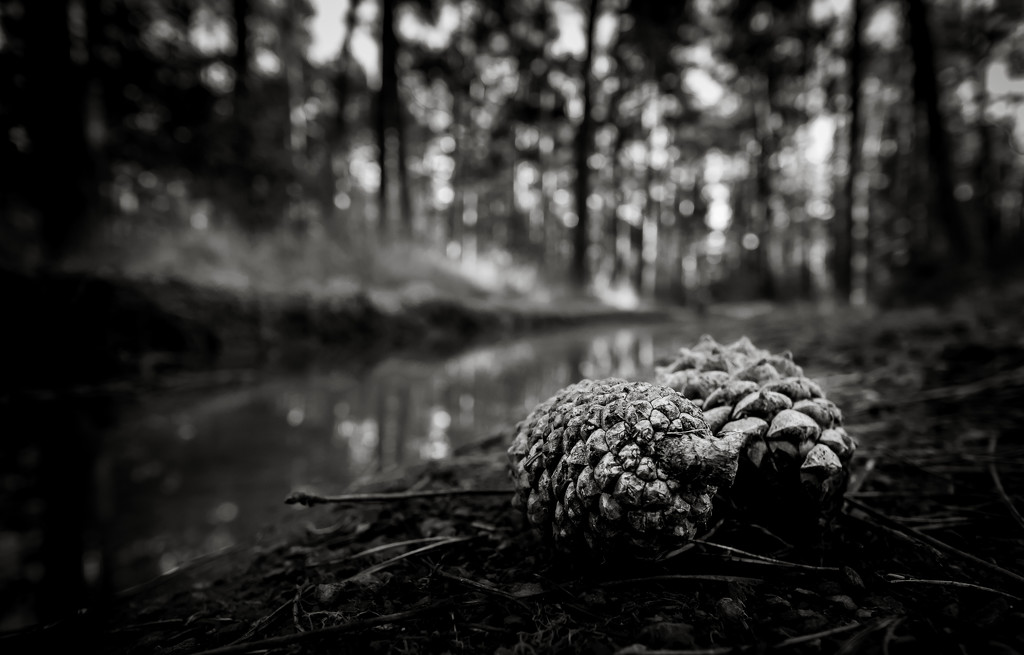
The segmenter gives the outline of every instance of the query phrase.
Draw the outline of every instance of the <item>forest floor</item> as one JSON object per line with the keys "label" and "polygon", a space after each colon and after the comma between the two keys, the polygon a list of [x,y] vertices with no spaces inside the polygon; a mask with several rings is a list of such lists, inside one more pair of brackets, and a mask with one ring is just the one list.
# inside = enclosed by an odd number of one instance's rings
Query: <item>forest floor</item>
{"label": "forest floor", "polygon": [[511,506],[503,439],[492,438],[458,452],[452,460],[405,471],[352,492],[365,494],[311,507],[258,544],[206,558],[63,621],[7,635],[0,640],[3,652],[71,643],[85,653],[523,653],[715,654],[773,651],[800,653],[1024,653],[1024,411],[1024,290],[981,293],[941,307],[917,307],[871,314],[846,311],[819,313],[777,311],[749,326],[749,335],[758,346],[790,348],[803,367],[831,372],[820,383],[844,411],[847,430],[860,441],[844,506],[827,531],[808,543],[791,543],[755,525],[722,516],[686,551],[658,562],[593,564],[554,555]]}

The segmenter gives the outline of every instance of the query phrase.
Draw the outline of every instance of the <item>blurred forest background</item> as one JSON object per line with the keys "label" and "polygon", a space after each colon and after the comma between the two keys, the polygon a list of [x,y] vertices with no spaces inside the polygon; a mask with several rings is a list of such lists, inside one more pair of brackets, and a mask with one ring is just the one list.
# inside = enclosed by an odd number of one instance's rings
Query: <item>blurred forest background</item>
{"label": "blurred forest background", "polygon": [[452,271],[492,290],[523,292],[539,288],[583,291],[625,307],[647,300],[686,304],[753,298],[879,302],[1006,278],[1024,244],[1024,4],[1017,0],[692,0],[683,3],[654,0],[89,0],[0,0],[0,257],[18,267],[54,265],[271,291],[317,288],[342,292],[389,268],[412,280],[430,271]]}

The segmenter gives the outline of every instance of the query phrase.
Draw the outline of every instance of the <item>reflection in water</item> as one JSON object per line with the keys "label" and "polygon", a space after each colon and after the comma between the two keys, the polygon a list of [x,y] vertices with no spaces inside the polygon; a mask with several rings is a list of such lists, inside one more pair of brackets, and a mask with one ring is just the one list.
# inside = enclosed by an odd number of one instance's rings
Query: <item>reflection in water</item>
{"label": "reflection in water", "polygon": [[144,408],[144,417],[109,436],[105,444],[116,486],[116,519],[110,527],[115,587],[123,587],[169,570],[196,556],[252,539],[262,527],[296,509],[284,506],[282,500],[294,488],[337,494],[354,481],[396,467],[449,456],[454,449],[510,428],[536,405],[562,387],[583,377],[650,377],[656,354],[670,352],[695,338],[676,324],[622,328],[590,328],[481,348],[441,361],[394,358],[358,377],[341,370],[313,370],[299,377],[275,378],[247,388],[225,391],[204,398]]}

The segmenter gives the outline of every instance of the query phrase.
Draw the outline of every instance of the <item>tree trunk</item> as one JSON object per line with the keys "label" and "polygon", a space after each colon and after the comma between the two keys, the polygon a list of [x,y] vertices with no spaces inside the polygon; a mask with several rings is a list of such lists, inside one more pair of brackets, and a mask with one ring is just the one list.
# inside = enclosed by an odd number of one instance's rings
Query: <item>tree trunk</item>
{"label": "tree trunk", "polygon": [[465,87],[455,84],[453,79],[452,84],[452,135],[455,144],[455,148],[451,155],[454,162],[454,166],[451,181],[453,193],[453,197],[448,216],[448,244],[457,244],[458,259],[461,259],[465,248],[463,224],[463,195],[465,184],[463,179],[465,155],[464,148],[468,128],[464,123],[462,110]]}
{"label": "tree trunk", "polygon": [[914,65],[913,84],[915,102],[918,112],[924,115],[927,127],[928,141],[927,145],[928,159],[931,165],[931,177],[929,183],[932,206],[931,215],[936,217],[946,238],[945,255],[957,251],[969,260],[974,254],[972,244],[964,224],[953,192],[954,178],[943,118],[939,108],[939,93],[934,56],[934,49],[927,16],[927,10],[923,0],[907,0],[907,14]]}
{"label": "tree trunk", "polygon": [[[644,225],[639,254],[642,271],[639,278],[641,283],[639,291],[642,297],[655,298],[658,278],[658,233],[660,225],[660,215],[661,205],[654,197],[653,189],[655,184],[656,174],[653,163],[653,155],[654,145],[649,132],[646,145],[647,149],[646,167],[644,186],[645,192],[645,211],[642,220]],[[653,260],[648,262],[646,257],[650,253],[654,254]]]}
{"label": "tree trunk", "polygon": [[759,102],[755,100],[755,127],[757,131],[760,150],[756,162],[757,216],[758,224],[755,229],[760,242],[755,254],[758,295],[763,298],[772,299],[776,298],[776,287],[772,269],[770,251],[774,219],[771,202],[773,194],[770,165],[771,154],[776,150],[774,130],[771,124],[773,111],[773,71],[769,63],[763,79],[764,85],[764,98]]}
{"label": "tree trunk", "polygon": [[1002,223],[999,205],[995,201],[996,194],[1002,192],[996,181],[1005,178],[999,170],[1000,165],[994,150],[991,129],[984,116],[984,111],[988,104],[989,98],[984,78],[984,64],[988,62],[989,53],[986,51],[974,68],[974,77],[976,84],[976,94],[975,101],[978,107],[977,123],[975,127],[978,133],[979,149],[974,167],[974,197],[982,216],[982,223],[984,232],[983,251],[991,273],[998,278],[1005,270],[1007,261]]}
{"label": "tree trunk", "polygon": [[836,216],[835,232],[834,271],[837,294],[843,303],[849,302],[853,288],[852,258],[853,254],[853,232],[855,208],[855,186],[857,174],[860,169],[861,139],[860,93],[862,80],[862,13],[861,0],[853,0],[852,5],[853,13],[848,54],[849,74],[849,90],[850,100],[848,136],[848,169],[844,187],[845,210]]}
{"label": "tree trunk", "polygon": [[686,220],[679,208],[680,202],[683,195],[683,186],[676,184],[672,186],[671,204],[670,209],[674,219],[671,234],[672,253],[670,258],[669,295],[671,301],[680,305],[686,305],[686,296],[684,262],[686,249],[688,245],[685,226]]}
{"label": "tree trunk", "polygon": [[110,172],[108,148],[109,134],[109,121],[107,115],[107,87],[104,83],[105,64],[101,54],[109,45],[104,29],[109,17],[104,14],[102,0],[85,0],[88,63],[86,67],[84,97],[84,127],[89,155],[92,161],[93,179],[95,185],[93,213],[98,217],[110,213],[112,191],[110,181]]}
{"label": "tree trunk", "polygon": [[232,0],[232,15],[234,24],[235,50],[231,60],[235,73],[235,80],[232,98],[234,119],[233,123],[234,139],[233,143],[240,197],[239,215],[247,222],[259,221],[255,209],[258,204],[253,196],[253,170],[251,166],[251,144],[253,139],[249,101],[249,83],[250,73],[247,18],[250,12],[250,0]]}
{"label": "tree trunk", "polygon": [[392,80],[395,85],[392,95],[395,105],[393,114],[394,124],[394,136],[396,143],[396,161],[398,181],[399,205],[401,213],[400,219],[404,237],[414,237],[414,218],[411,197],[411,185],[408,172],[405,115],[403,108],[399,103],[397,85],[397,70]]}
{"label": "tree trunk", "polygon": [[391,154],[389,144],[389,131],[395,128],[396,122],[394,117],[397,105],[397,82],[396,59],[397,40],[394,28],[394,16],[395,0],[382,0],[381,31],[381,86],[376,96],[375,119],[376,138],[378,150],[380,174],[380,183],[378,191],[378,229],[380,238],[384,240],[389,236],[390,226],[390,218],[388,210],[390,191],[389,159]]}
{"label": "tree trunk", "polygon": [[377,124],[377,141],[380,155],[381,185],[379,190],[380,226],[381,235],[386,236],[389,230],[388,201],[391,191],[388,184],[391,178],[388,171],[389,162],[394,164],[398,182],[399,216],[395,231],[410,237],[412,221],[411,200],[408,181],[402,116],[398,93],[397,49],[398,43],[395,27],[395,10],[396,0],[382,0],[381,69],[381,86],[376,114]]}
{"label": "tree trunk", "polygon": [[95,167],[90,155],[85,128],[85,88],[82,77],[70,58],[71,40],[68,23],[68,1],[52,0],[48,2],[27,2],[23,4],[26,34],[24,56],[26,117],[25,126],[32,147],[29,161],[31,185],[27,192],[38,212],[42,253],[50,262],[57,263],[88,233],[91,211],[96,203]]}
{"label": "tree trunk", "polygon": [[[280,52],[284,68],[287,95],[285,103],[288,129],[285,146],[290,155],[291,173],[294,180],[303,180],[309,167],[309,130],[304,109],[306,88],[304,64],[305,59],[298,46],[299,28],[293,16],[286,12],[280,26],[283,37]],[[289,194],[287,201],[292,210],[300,199]]]}
{"label": "tree trunk", "polygon": [[598,7],[598,0],[590,0],[587,27],[587,41],[582,71],[582,79],[583,115],[576,135],[574,152],[576,173],[575,186],[575,198],[577,221],[573,234],[572,279],[578,290],[585,289],[589,282],[588,252],[589,242],[589,216],[587,202],[589,194],[589,169],[588,158],[590,154],[593,129],[593,121],[591,113],[591,83],[595,30]]}
{"label": "tree trunk", "polygon": [[611,156],[612,180],[614,199],[613,209],[609,214],[609,234],[611,247],[612,263],[609,279],[611,288],[615,288],[624,282],[628,275],[628,243],[626,243],[630,226],[622,221],[617,211],[623,204],[625,195],[622,190],[622,174],[621,167],[619,162],[623,140],[623,129],[617,129]]}

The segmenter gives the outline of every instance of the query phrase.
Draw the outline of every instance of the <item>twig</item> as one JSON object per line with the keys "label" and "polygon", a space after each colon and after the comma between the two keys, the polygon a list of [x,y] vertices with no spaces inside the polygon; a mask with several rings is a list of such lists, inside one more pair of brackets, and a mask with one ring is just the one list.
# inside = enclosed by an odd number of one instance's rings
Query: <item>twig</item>
{"label": "twig", "polygon": [[741,550],[736,548],[702,540],[703,539],[693,539],[694,542],[720,549],[732,553],[737,554],[750,559],[742,560],[751,563],[760,563],[807,570],[834,572],[840,571],[838,567],[825,567],[789,562]]}
{"label": "twig", "polygon": [[902,583],[910,583],[927,584],[960,588],[973,589],[998,594],[1016,600],[1022,600],[1022,597],[996,589],[972,583],[946,580],[906,578],[895,578],[888,581],[893,584]]}
{"label": "twig", "polygon": [[512,492],[506,489],[502,490],[492,489],[452,489],[446,490],[411,491],[401,492],[352,494],[347,494],[331,496],[324,496],[302,491],[294,491],[285,499],[285,503],[312,506],[319,504],[330,503],[352,504],[374,502],[389,502],[418,499],[458,496],[509,496]]}
{"label": "twig", "polygon": [[988,450],[989,454],[992,458],[988,466],[989,473],[1001,498],[1016,521],[1024,528],[1024,518],[1014,505],[1012,500],[1006,492],[996,465],[995,457],[998,443],[998,434],[994,434],[991,438]]}
{"label": "twig", "polygon": [[1024,577],[1018,574],[958,549],[935,538],[903,525],[877,510],[853,498],[847,496],[845,499],[847,503],[864,512],[885,526],[897,531],[914,540],[927,545],[933,549],[954,555],[981,568],[1024,586]]}

